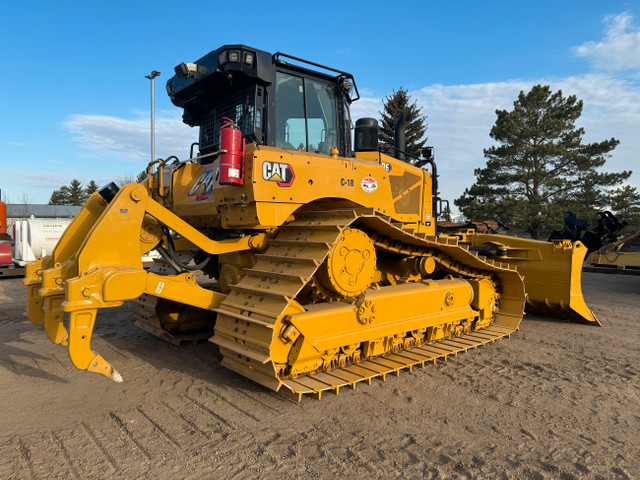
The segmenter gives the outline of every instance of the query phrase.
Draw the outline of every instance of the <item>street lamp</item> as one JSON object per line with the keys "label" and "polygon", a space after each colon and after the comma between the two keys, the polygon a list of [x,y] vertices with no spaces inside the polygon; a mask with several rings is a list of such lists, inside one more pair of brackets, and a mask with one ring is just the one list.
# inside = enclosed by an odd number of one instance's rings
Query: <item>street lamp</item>
{"label": "street lamp", "polygon": [[161,74],[160,72],[153,70],[150,75],[146,75],[145,78],[150,79],[151,83],[151,161],[153,162],[155,159],[155,126],[154,119],[155,115],[154,110],[154,79]]}

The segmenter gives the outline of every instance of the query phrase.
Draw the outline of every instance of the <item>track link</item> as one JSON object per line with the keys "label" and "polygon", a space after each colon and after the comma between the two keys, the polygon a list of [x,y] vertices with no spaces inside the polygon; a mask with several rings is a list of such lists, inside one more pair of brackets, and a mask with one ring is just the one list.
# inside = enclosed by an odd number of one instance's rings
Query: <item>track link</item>
{"label": "track link", "polygon": [[[509,335],[516,330],[523,315],[525,298],[522,279],[514,267],[487,259],[469,251],[467,246],[460,246],[455,238],[418,235],[369,210],[343,210],[296,214],[295,220],[281,227],[277,236],[264,253],[256,255],[256,263],[235,286],[217,310],[215,334],[210,340],[219,346],[224,366],[276,391],[283,387],[300,399],[303,394],[312,394],[318,397],[325,391],[339,392],[340,387],[353,387],[360,382],[370,383],[372,379],[418,366],[486,344]],[[413,256],[434,256],[440,267],[456,275],[474,278],[491,277],[498,286],[500,294],[499,309],[492,324],[485,328],[457,337],[367,359],[358,363],[293,378],[286,378],[284,365],[275,363],[271,357],[271,346],[275,335],[279,335],[275,327],[282,318],[304,310],[295,300],[320,267],[343,230],[356,222],[369,233],[378,249]]]}

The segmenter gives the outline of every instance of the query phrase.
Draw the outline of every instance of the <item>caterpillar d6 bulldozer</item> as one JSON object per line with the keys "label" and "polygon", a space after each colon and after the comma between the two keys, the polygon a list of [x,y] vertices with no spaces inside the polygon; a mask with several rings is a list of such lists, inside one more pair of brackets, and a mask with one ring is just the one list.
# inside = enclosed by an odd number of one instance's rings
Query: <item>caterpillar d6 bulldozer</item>
{"label": "caterpillar d6 bulldozer", "polygon": [[[222,365],[275,391],[317,395],[427,363],[506,337],[517,330],[526,305],[533,312],[589,323],[599,323],[583,301],[579,276],[586,248],[568,241],[544,242],[470,232],[438,236],[436,220],[441,202],[437,195],[436,163],[428,150],[419,158],[408,158],[404,145],[404,114],[398,122],[394,157],[379,152],[377,121],[361,118],[355,125],[354,148],[349,107],[359,96],[353,75],[281,53],[275,55],[242,45],[226,45],[191,63],[181,63],[166,88],[173,103],[184,110],[183,122],[199,128],[199,140],[186,161],[174,157],[149,163],[147,180],[118,188],[113,183],[94,193],[66,231],[51,255],[29,264],[25,281],[28,288],[28,316],[34,324],[43,326],[51,341],[67,348],[74,366],[121,381],[122,377],[108,361],[92,351],[90,343],[98,310],[130,302],[139,325],[173,342],[205,335],[220,348]],[[146,271],[140,256],[155,248],[163,258]]]}

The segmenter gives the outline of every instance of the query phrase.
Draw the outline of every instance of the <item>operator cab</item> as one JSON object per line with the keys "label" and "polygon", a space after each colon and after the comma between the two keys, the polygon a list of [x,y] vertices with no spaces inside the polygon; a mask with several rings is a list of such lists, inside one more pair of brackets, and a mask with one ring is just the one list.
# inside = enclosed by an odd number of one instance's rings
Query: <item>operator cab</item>
{"label": "operator cab", "polygon": [[273,55],[263,51],[242,45],[226,45],[191,63],[183,63],[174,68],[176,73],[167,83],[167,92],[175,105],[184,109],[183,120],[187,125],[200,127],[199,146],[200,156],[219,151],[221,125],[225,123],[224,118],[228,118],[238,125],[246,141],[279,148],[329,155],[332,148],[337,148],[339,156],[350,157],[352,153],[351,142],[351,121],[349,113],[349,104],[359,98],[354,78],[351,74],[278,52]]}

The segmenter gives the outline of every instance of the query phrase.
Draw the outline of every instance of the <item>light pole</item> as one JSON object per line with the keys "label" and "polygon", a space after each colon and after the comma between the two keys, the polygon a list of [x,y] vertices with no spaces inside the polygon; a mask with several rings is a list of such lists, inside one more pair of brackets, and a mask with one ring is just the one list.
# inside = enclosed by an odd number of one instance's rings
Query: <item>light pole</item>
{"label": "light pole", "polygon": [[154,79],[161,74],[160,72],[153,70],[150,75],[146,75],[145,78],[150,79],[151,83],[151,161],[153,162],[155,159],[155,124],[154,101]]}

